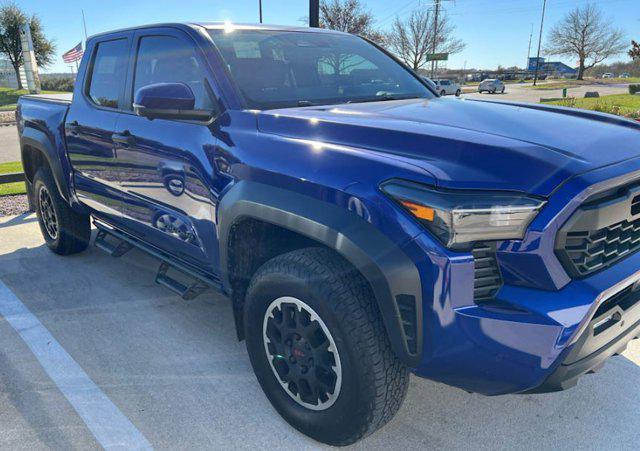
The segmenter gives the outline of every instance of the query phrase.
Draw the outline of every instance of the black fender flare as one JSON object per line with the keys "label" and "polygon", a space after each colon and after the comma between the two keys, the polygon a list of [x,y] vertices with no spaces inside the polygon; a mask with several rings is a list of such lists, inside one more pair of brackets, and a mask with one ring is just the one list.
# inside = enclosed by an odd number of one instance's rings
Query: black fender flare
{"label": "black fender flare", "polygon": [[25,160],[25,148],[29,147],[37,151],[41,152],[45,159],[48,163],[59,191],[61,195],[66,201],[70,201],[70,191],[64,171],[58,153],[47,135],[41,131],[31,127],[25,127],[22,131],[20,141],[22,160],[24,164]]}
{"label": "black fender flare", "polygon": [[[308,237],[339,253],[361,272],[372,288],[394,352],[408,366],[417,367],[422,353],[422,287],[417,267],[401,249],[372,225],[354,213],[330,203],[298,193],[251,181],[240,181],[225,193],[218,207],[218,231],[220,243],[220,262],[222,279],[225,286],[230,288],[228,262],[228,248],[230,232],[233,225],[244,218],[250,218],[265,221]],[[408,302],[414,324],[408,328],[402,320],[407,318],[406,314],[401,315],[401,308],[406,312]]]}

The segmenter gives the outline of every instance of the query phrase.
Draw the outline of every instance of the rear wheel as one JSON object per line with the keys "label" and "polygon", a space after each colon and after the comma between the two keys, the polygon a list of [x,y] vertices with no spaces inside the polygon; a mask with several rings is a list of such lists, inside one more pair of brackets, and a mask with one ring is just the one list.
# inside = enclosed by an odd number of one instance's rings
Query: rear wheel
{"label": "rear wheel", "polygon": [[87,248],[90,238],[90,229],[89,216],[81,214],[73,210],[61,196],[51,173],[48,167],[42,167],[37,172],[33,180],[36,212],[42,234],[48,247],[54,252],[61,255],[67,255],[81,252]]}
{"label": "rear wheel", "polygon": [[503,87],[501,91],[501,92],[503,95],[505,91],[505,87]]}
{"label": "rear wheel", "polygon": [[265,393],[275,408],[292,426],[316,440],[333,445],[347,445],[369,435],[390,420],[401,406],[408,386],[408,371],[393,353],[371,290],[365,280],[340,256],[323,248],[308,248],[291,252],[274,258],[262,266],[254,276],[247,292],[245,311],[245,331],[249,355],[256,375]]}

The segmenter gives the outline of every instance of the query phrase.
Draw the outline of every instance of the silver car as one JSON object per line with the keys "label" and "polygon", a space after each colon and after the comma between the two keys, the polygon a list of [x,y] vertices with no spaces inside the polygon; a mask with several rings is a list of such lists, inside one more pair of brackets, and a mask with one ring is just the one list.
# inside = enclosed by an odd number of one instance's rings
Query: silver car
{"label": "silver car", "polygon": [[478,89],[478,93],[486,92],[494,94],[497,92],[504,93],[505,91],[505,84],[501,80],[495,79],[485,79],[479,84]]}

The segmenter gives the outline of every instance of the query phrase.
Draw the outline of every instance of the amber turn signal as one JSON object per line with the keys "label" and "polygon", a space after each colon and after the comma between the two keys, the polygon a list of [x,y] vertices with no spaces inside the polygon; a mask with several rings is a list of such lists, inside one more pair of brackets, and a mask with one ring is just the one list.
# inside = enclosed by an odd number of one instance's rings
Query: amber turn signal
{"label": "amber turn signal", "polygon": [[418,204],[405,200],[400,200],[401,204],[410,210],[413,215],[420,219],[428,221],[433,221],[434,217],[434,210],[435,209]]}

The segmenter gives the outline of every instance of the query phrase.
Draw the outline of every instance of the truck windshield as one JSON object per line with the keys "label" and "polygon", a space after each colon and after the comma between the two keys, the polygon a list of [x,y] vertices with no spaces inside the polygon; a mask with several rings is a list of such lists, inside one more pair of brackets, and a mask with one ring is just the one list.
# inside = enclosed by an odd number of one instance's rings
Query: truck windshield
{"label": "truck windshield", "polygon": [[312,32],[271,30],[233,30],[213,29],[209,31],[248,107],[252,109],[266,109],[415,98],[431,98],[435,97],[428,88],[407,70],[383,52],[359,37],[348,35]]}

